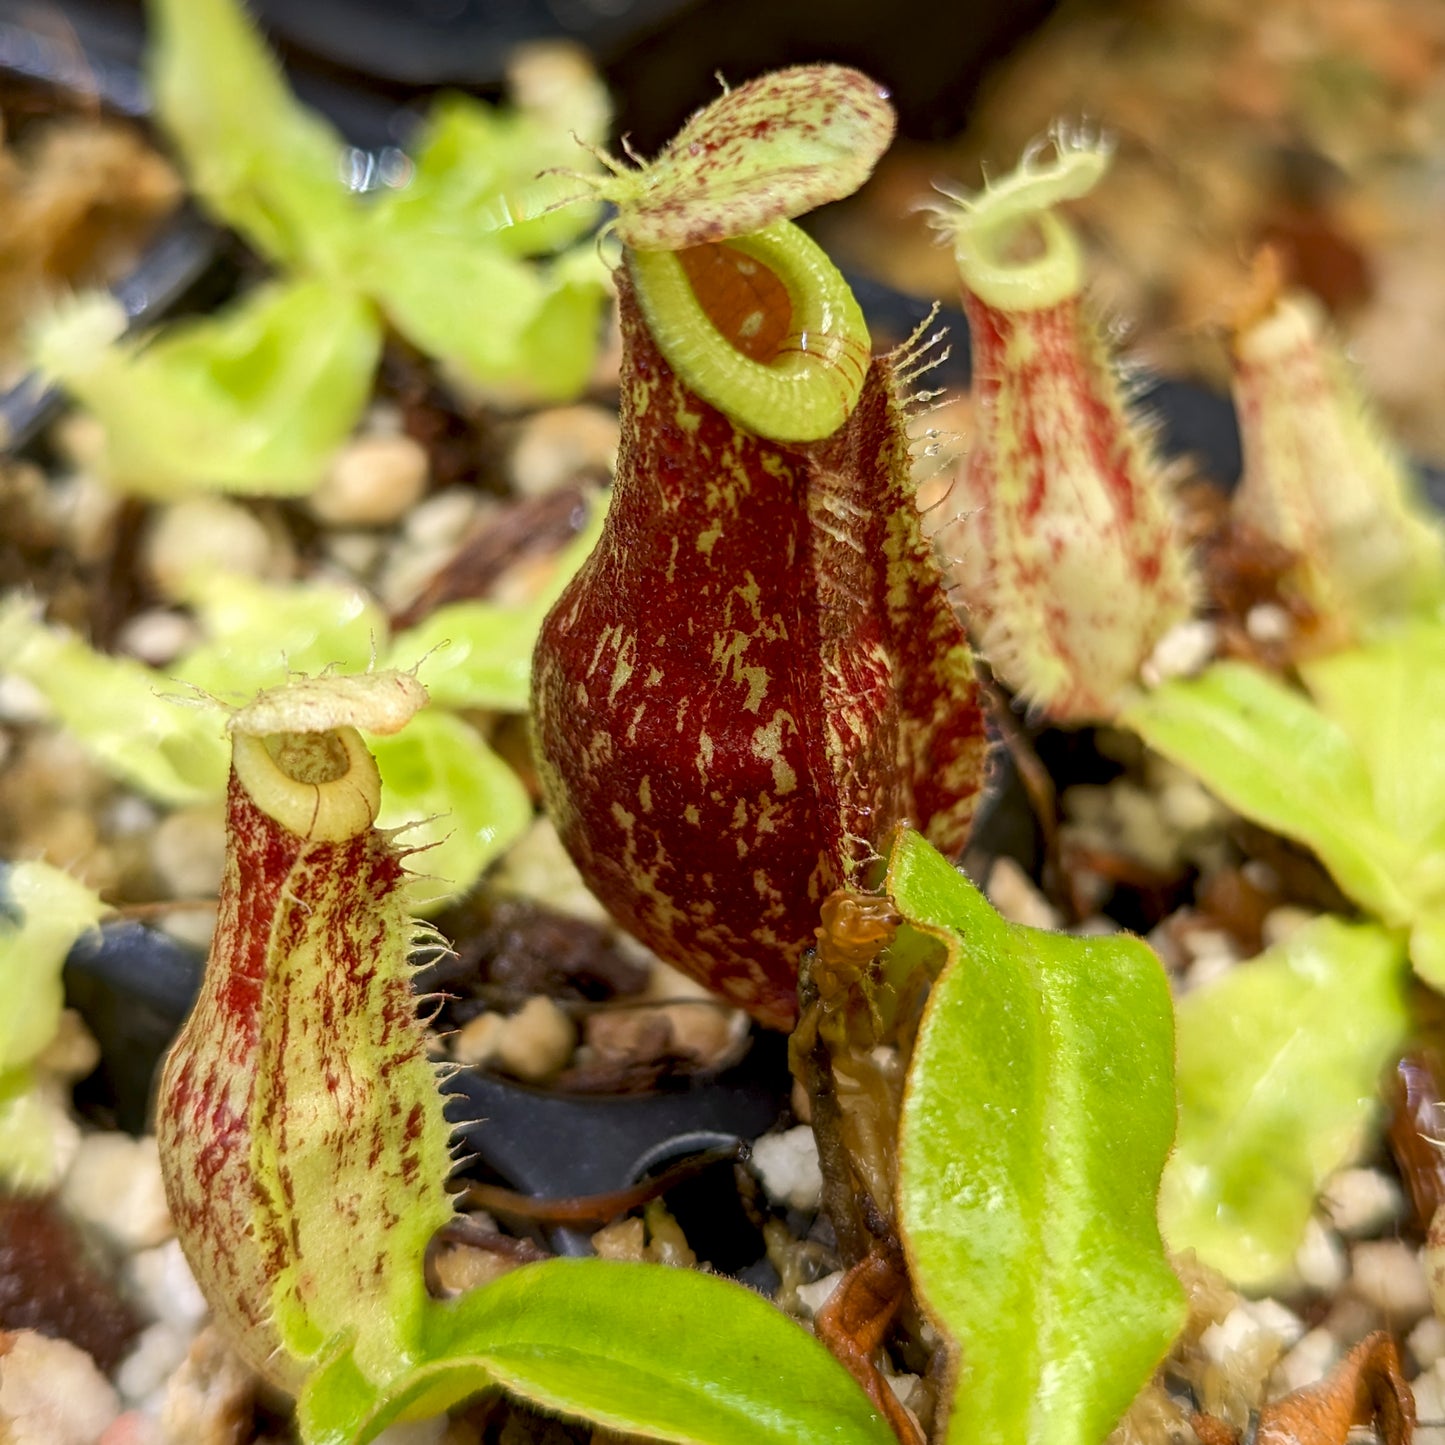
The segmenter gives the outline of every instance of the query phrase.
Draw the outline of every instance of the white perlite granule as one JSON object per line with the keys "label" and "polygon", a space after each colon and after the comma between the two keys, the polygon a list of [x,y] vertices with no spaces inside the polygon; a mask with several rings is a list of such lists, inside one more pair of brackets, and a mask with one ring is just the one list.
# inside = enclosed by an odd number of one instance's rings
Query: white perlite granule
{"label": "white perlite granule", "polygon": [[801,1210],[815,1210],[820,1206],[823,1184],[815,1138],[810,1126],[800,1125],[782,1132],[763,1136],[753,1143],[752,1163],[771,1201]]}

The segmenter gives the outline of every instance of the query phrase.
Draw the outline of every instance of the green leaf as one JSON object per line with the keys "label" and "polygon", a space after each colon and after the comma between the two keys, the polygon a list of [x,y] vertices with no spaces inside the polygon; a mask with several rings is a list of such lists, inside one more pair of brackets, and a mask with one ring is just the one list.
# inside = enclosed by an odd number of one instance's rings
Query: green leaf
{"label": "green leaf", "polygon": [[370,302],[341,283],[305,281],[261,286],[221,312],[176,323],[147,345],[118,340],[123,322],[111,297],[85,297],[38,326],[29,346],[34,364],[88,406],[105,425],[107,476],[114,484],[144,496],[165,498],[205,489],[290,495],[309,492],[354,427],[368,400],[381,345],[381,324]]}
{"label": "green leaf", "polygon": [[316,580],[285,584],[269,583],[237,573],[199,573],[188,579],[184,590],[203,627],[206,640],[172,668],[176,678],[221,697],[247,699],[260,688],[284,681],[289,673],[320,673],[330,669],[346,672],[364,671],[372,657],[385,645],[389,623],[377,603],[358,586]]}
{"label": "green leaf", "polygon": [[1427,624],[1413,626],[1365,647],[1336,652],[1301,666],[1301,676],[1320,709],[1347,734],[1362,760],[1369,779],[1375,814],[1392,835],[1415,847],[1445,848],[1445,626]]}
{"label": "green leaf", "polygon": [[519,1269],[454,1303],[433,1306],[411,1367],[381,1386],[367,1380],[344,1345],[310,1376],[298,1402],[298,1420],[305,1445],[363,1445],[400,1414],[434,1413],[478,1391],[499,1385],[547,1409],[628,1433],[701,1445],[896,1445],[893,1435],[851,1378],[816,1340],[759,1296],[730,1281],[689,1270],[608,1261],[559,1259]]}
{"label": "green leaf", "polygon": [[191,187],[214,212],[275,262],[340,276],[361,220],[357,201],[343,185],[344,142],[320,116],[296,103],[277,64],[242,8],[231,0],[150,0],[151,47],[148,69],[159,118],[184,162]]}
{"label": "green leaf", "polygon": [[434,908],[469,887],[487,867],[524,833],[534,817],[531,800],[516,773],[490,748],[474,728],[457,717],[433,706],[418,714],[403,731],[388,737],[367,737],[382,778],[383,802],[377,825],[385,829],[406,828],[402,841],[409,850],[425,849],[412,862],[417,877],[407,890],[412,907]]}
{"label": "green leaf", "polygon": [[[586,383],[599,342],[605,291],[602,266],[590,249],[582,261],[562,270],[527,262],[469,237],[433,230],[424,211],[406,212],[373,237],[359,279],[401,333],[463,383],[507,402],[559,401],[574,397]],[[591,268],[590,280],[575,275],[576,264]]]}
{"label": "green leaf", "polygon": [[1388,924],[1411,929],[1410,958],[1420,976],[1436,987],[1445,986],[1445,626],[1421,622],[1359,648],[1340,651],[1300,667],[1314,699],[1243,664],[1220,663],[1195,679],[1168,683],[1133,703],[1120,719],[1157,751],[1189,770],[1239,813],[1313,849],[1346,895]]}
{"label": "green leaf", "polygon": [[1220,663],[1194,679],[1171,681],[1131,704],[1119,719],[1154,749],[1195,775],[1224,801],[1245,816],[1314,849],[1341,887],[1358,902],[1390,923],[1407,923],[1412,910],[1401,884],[1411,865],[1410,850],[1377,817],[1370,775],[1352,736],[1301,693],[1242,663]]}
{"label": "green leaf", "polygon": [[[405,186],[376,197],[370,222],[373,237],[392,231],[400,237],[423,231],[447,235],[471,245],[494,245],[513,256],[547,254],[572,243],[595,224],[599,205],[571,205],[518,220],[517,216],[540,208],[533,197],[575,195],[580,188],[575,180],[538,185],[539,172],[589,159],[567,130],[531,113],[490,107],[466,95],[445,93],[434,102],[417,143],[414,168]],[[603,104],[597,112],[605,132],[607,110]],[[600,134],[588,138],[601,142]]]}
{"label": "green leaf", "polygon": [[64,1004],[61,972],[71,944],[98,923],[106,910],[98,895],[63,871],[39,860],[0,865],[0,995],[6,1002],[0,1013],[0,1074],[32,1062],[53,1039]]}
{"label": "green leaf", "polygon": [[1407,970],[1403,940],[1382,928],[1321,917],[1260,957],[1187,994],[1177,1006],[1180,1125],[1176,1151],[1165,1171],[1160,1214],[1172,1248],[1195,1250],[1202,1259],[1245,1288],[1265,1287],[1287,1275],[1323,1180],[1354,1157],[1378,1108],[1378,1078],[1403,1043],[1409,1023],[1405,989]]}
{"label": "green leaf", "polygon": [[918,1299],[958,1352],[957,1385],[945,1435],[947,1445],[1097,1445],[1143,1386],[1185,1319],[1184,1295],[1166,1261],[1156,1219],[1157,1184],[1174,1132],[1172,1015],[1167,981],[1157,960],[1142,942],[1127,937],[1073,938],[1006,923],[967,880],[917,834],[904,832],[893,849],[886,888],[906,921],[944,941],[950,957],[933,989],[919,1034],[905,1099],[900,1142],[899,1216]]}
{"label": "green leaf", "polygon": [[0,1012],[0,1186],[41,1190],[55,1185],[54,1109],[30,1066],[55,1037],[64,1003],[61,969],[73,942],[98,923],[105,910],[97,894],[57,868],[39,861],[0,865],[0,996],[6,1001]]}
{"label": "green leaf", "polygon": [[223,792],[229,764],[221,715],[213,710],[176,704],[177,690],[160,674],[136,661],[98,653],[72,632],[40,623],[23,599],[11,598],[0,610],[0,670],[25,677],[44,695],[62,724],[110,774],[164,803],[183,805],[217,797]]}

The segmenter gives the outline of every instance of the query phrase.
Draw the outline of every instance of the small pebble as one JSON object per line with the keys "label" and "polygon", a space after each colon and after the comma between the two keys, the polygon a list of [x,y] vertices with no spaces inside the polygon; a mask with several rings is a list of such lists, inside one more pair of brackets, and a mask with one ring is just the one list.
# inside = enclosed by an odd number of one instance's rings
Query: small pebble
{"label": "small pebble", "polygon": [[438,1252],[434,1262],[438,1282],[444,1290],[457,1293],[468,1293],[489,1284],[519,1266],[520,1262],[500,1253],[463,1245],[446,1247]]}
{"label": "small pebble", "polygon": [[152,866],[171,897],[178,898],[214,898],[218,892],[224,867],[225,847],[224,806],[220,803],[204,803],[177,809],[164,818],[152,834],[150,850]]}
{"label": "small pebble", "polygon": [[1244,1301],[1240,1307],[1262,1329],[1281,1342],[1282,1347],[1287,1349],[1299,1342],[1306,1332],[1304,1324],[1296,1314],[1281,1302],[1271,1297]]}
{"label": "small pebble", "polygon": [[12,725],[31,725],[47,721],[52,715],[50,704],[37,686],[17,673],[0,674],[0,723]]}
{"label": "small pebble", "polygon": [[514,490],[523,496],[536,497],[575,481],[580,474],[600,478],[614,471],[620,436],[618,416],[613,410],[584,404],[541,411],[524,423],[510,456],[509,471]]}
{"label": "small pebble", "polygon": [[575,1046],[576,1034],[574,1023],[551,999],[544,996],[534,996],[516,1013],[507,1018],[497,1046],[496,1056],[501,1066],[517,1077],[529,1082],[539,1082],[557,1073],[568,1061]]}
{"label": "small pebble", "polygon": [[100,1046],[79,1013],[73,1007],[62,1010],[54,1036],[32,1063],[34,1071],[65,1082],[74,1082],[90,1074],[100,1061]]}
{"label": "small pebble", "polygon": [[1325,1183],[1320,1202],[1323,1212],[1336,1231],[1349,1239],[1381,1235],[1403,1216],[1404,1201],[1400,1186],[1382,1171],[1366,1168],[1349,1168],[1337,1172]]}
{"label": "small pebble", "polygon": [[1178,858],[1178,836],[1166,822],[1160,809],[1158,795],[1131,782],[1121,780],[1108,789],[1120,846],[1126,854],[1160,871],[1168,871],[1176,865]]}
{"label": "small pebble", "polygon": [[1422,1370],[1428,1370],[1438,1361],[1445,1357],[1445,1322],[1432,1313],[1422,1319],[1409,1334],[1407,1344],[1410,1352]]}
{"label": "small pebble", "polygon": [[922,1382],[921,1377],[914,1374],[885,1374],[884,1379],[899,1402],[906,1407],[911,1407],[914,1396]]}
{"label": "small pebble", "polygon": [[1224,930],[1196,927],[1187,927],[1180,930],[1180,945],[1187,956],[1195,961],[1206,956],[1224,956],[1232,962],[1239,962],[1238,950],[1233,936]]}
{"label": "small pebble", "polygon": [[1233,970],[1239,961],[1233,950],[1200,954],[1189,966],[1181,979],[1180,990],[1181,994],[1209,985]]}
{"label": "small pebble", "polygon": [[173,910],[162,914],[158,920],[159,928],[172,938],[204,955],[208,951],[214,934],[216,922],[216,910],[212,908],[208,910],[196,909]]}
{"label": "small pebble", "polygon": [[426,451],[416,440],[404,434],[362,436],[348,443],[337,456],[324,479],[308,499],[309,510],[321,520],[335,526],[385,526],[391,524],[417,504],[426,488],[429,467]]}
{"label": "small pebble", "polygon": [[385,545],[383,538],[373,532],[359,531],[335,531],[328,535],[325,542],[326,551],[333,564],[355,581],[366,578],[379,560]]}
{"label": "small pebble", "polygon": [[1445,1445],[1445,1361],[1439,1361],[1411,1381],[1418,1424],[1413,1437],[1413,1445]]}
{"label": "small pebble", "polygon": [[94,1445],[122,1410],[119,1397],[88,1354],[65,1340],[48,1338],[28,1329],[0,1335],[0,1438],[8,1445]]}
{"label": "small pebble", "polygon": [[1277,604],[1261,603],[1251,608],[1245,618],[1245,630],[1253,641],[1266,645],[1286,642],[1293,635],[1294,625],[1288,612]]}
{"label": "small pebble", "polygon": [[611,1260],[639,1261],[645,1258],[646,1248],[646,1235],[644,1222],[639,1216],[615,1221],[592,1234],[590,1242],[598,1257]]}
{"label": "small pebble", "polygon": [[271,576],[276,565],[275,544],[263,522],[250,509],[235,501],[214,495],[189,498],[159,509],[143,544],[142,554],[148,571],[162,595],[175,600],[185,600],[190,589],[190,580],[199,573],[226,572],[254,577]]}
{"label": "small pebble", "polygon": [[1319,916],[1315,911],[1292,905],[1282,905],[1271,910],[1262,921],[1261,932],[1265,948],[1271,948],[1282,942],[1299,929]]}
{"label": "small pebble", "polygon": [[1159,792],[1159,807],[1164,820],[1172,827],[1182,833],[1203,832],[1220,824],[1227,813],[1219,803],[1204,787],[1192,780],[1173,781]]}
{"label": "small pebble", "polygon": [[826,1304],[844,1279],[844,1272],[840,1270],[824,1276],[811,1284],[797,1286],[796,1294],[800,1302],[815,1316]]}
{"label": "small pebble", "polygon": [[429,549],[442,547],[455,548],[478,515],[481,501],[475,492],[457,486],[434,494],[408,513],[403,524],[403,536],[412,545]]}
{"label": "small pebble", "polygon": [[489,1011],[478,1015],[462,1026],[450,1040],[450,1052],[453,1059],[466,1067],[480,1067],[491,1063],[498,1055],[501,1039],[506,1027],[506,1019],[501,1015]]}
{"label": "small pebble", "polygon": [[517,843],[513,845],[488,877],[495,891],[530,897],[558,911],[601,926],[610,926],[610,917],[596,897],[587,887],[563,846],[553,824],[545,817],[539,817]]}
{"label": "small pebble", "polygon": [[986,890],[989,900],[1002,916],[1013,923],[1050,931],[1060,929],[1063,920],[1016,860],[1004,855],[995,861],[989,873]]}
{"label": "small pebble", "polygon": [[256,1379],[214,1328],[206,1328],[195,1338],[183,1362],[167,1383],[159,1414],[163,1445],[241,1445],[250,1440]]}
{"label": "small pebble", "polygon": [[161,1433],[159,1422],[143,1409],[130,1409],[117,1416],[99,1439],[96,1445],[165,1445]]}
{"label": "small pebble", "polygon": [[1355,1294],[1381,1311],[1396,1331],[1414,1323],[1431,1311],[1431,1299],[1424,1271],[1415,1250],[1399,1239],[1358,1242],[1351,1249],[1351,1287]]}
{"label": "small pebble", "polygon": [[86,1135],[61,1187],[61,1202],[74,1218],[94,1228],[114,1244],[131,1252],[160,1245],[174,1234],[166,1203],[155,1137],[136,1138],[112,1132]]}
{"label": "small pebble", "polygon": [[75,558],[83,563],[94,563],[104,560],[114,545],[115,521],[121,502],[120,496],[96,476],[85,470],[73,474],[53,479],[50,486],[51,514],[64,531]]}
{"label": "small pebble", "polygon": [[114,1375],[114,1383],[124,1402],[131,1406],[140,1405],[163,1388],[168,1380],[186,1358],[191,1341],[191,1333],[164,1322],[157,1322],[144,1330],[130,1353],[121,1363]]}
{"label": "small pebble", "polygon": [[1210,621],[1192,620],[1177,624],[1164,634],[1141,669],[1141,677],[1151,688],[1171,678],[1193,675],[1201,670],[1213,657],[1218,643],[1218,628]]}
{"label": "small pebble", "polygon": [[1331,1294],[1342,1285],[1349,1272],[1349,1259],[1344,1242],[1317,1217],[1312,1216],[1306,1225],[1302,1241],[1295,1254],[1294,1263],[1303,1283],[1322,1294]]}
{"label": "small pebble", "polygon": [[201,641],[201,630],[193,618],[181,612],[163,608],[154,608],[135,614],[120,630],[117,640],[117,650],[157,667],[166,665]]}
{"label": "small pebble", "polygon": [[1281,1395],[1314,1383],[1323,1378],[1339,1357],[1341,1350],[1340,1343],[1328,1329],[1322,1327],[1310,1331],[1293,1347],[1275,1367],[1270,1384],[1272,1395]]}
{"label": "small pebble", "polygon": [[775,1202],[803,1211],[814,1211],[820,1206],[823,1184],[815,1136],[810,1126],[800,1125],[779,1133],[764,1135],[753,1143],[751,1162],[768,1197]]}
{"label": "small pebble", "polygon": [[196,1282],[178,1241],[173,1239],[156,1247],[137,1252],[127,1264],[127,1277],[136,1301],[155,1319],[191,1334],[207,1319],[209,1307]]}

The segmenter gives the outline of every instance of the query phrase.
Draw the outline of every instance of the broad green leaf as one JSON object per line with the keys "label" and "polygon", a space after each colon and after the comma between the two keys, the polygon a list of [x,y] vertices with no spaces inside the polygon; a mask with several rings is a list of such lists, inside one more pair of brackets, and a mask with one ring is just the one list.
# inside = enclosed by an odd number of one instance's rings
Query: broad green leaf
{"label": "broad green leaf", "polygon": [[586,382],[599,343],[605,290],[600,262],[594,262],[591,281],[578,280],[571,269],[554,270],[506,254],[497,247],[478,244],[476,238],[432,230],[423,211],[399,215],[385,231],[375,233],[359,281],[381,306],[394,326],[417,347],[439,360],[454,379],[505,401],[557,401],[575,396]]}
{"label": "broad green leaf", "polygon": [[916,1294],[929,1316],[957,1349],[957,1386],[941,1443],[958,1445],[1098,1445],[1141,1389],[1186,1318],[1183,1292],[1167,1264],[1156,1219],[1157,1184],[1174,1134],[1172,1011],[1164,971],[1145,944],[1127,937],[1075,938],[1006,923],[967,880],[917,834],[904,832],[892,850],[886,888],[906,922],[944,941],[949,958],[932,992],[919,1033],[905,1098],[898,1159],[900,1220]]}
{"label": "broad green leaf", "polygon": [[588,158],[567,130],[527,113],[490,107],[466,95],[448,94],[434,102],[417,143],[414,168],[405,186],[376,197],[368,225],[374,237],[392,230],[405,237],[420,229],[445,234],[471,245],[494,245],[513,256],[548,254],[572,243],[595,224],[598,205],[569,205],[540,214],[534,197],[576,195],[580,184],[559,178],[547,185],[538,186],[538,173],[560,166],[575,166]]}
{"label": "broad green leaf", "polygon": [[476,730],[459,718],[434,706],[418,714],[403,731],[389,737],[367,737],[383,780],[383,802],[378,824],[385,829],[406,828],[399,842],[410,850],[424,850],[411,860],[416,877],[408,891],[413,906],[432,908],[470,887],[482,871],[524,833],[534,817],[531,800],[517,775],[486,743]]}
{"label": "broad green leaf", "polygon": [[263,687],[283,682],[289,673],[362,672],[385,642],[389,623],[377,603],[361,588],[337,582],[269,583],[236,573],[211,573],[195,575],[186,582],[186,598],[196,610],[207,639],[171,669],[177,678],[226,699],[239,701]]}
{"label": "broad green leaf", "polygon": [[1380,822],[1370,775],[1351,734],[1295,690],[1244,664],[1220,663],[1194,679],[1171,681],[1134,702],[1122,713],[1120,724],[1135,731],[1153,748],[1194,775],[1239,813],[1313,849],[1341,886],[1357,902],[1392,924],[1407,924],[1413,911],[1403,886],[1414,858],[1408,844]]}
{"label": "broad green leaf", "polygon": [[37,860],[10,864],[0,863],[0,995],[6,1003],[0,1014],[0,1075],[32,1061],[53,1039],[64,1004],[61,970],[72,943],[98,923],[106,910],[96,893],[62,870]]}
{"label": "broad green leaf", "polygon": [[1370,781],[1376,816],[1393,835],[1411,846],[1445,850],[1445,628],[1437,624],[1418,624],[1362,648],[1339,651],[1303,665],[1300,673],[1321,711],[1343,729],[1359,753]]}
{"label": "broad green leaf", "polygon": [[98,923],[105,910],[97,894],[60,870],[42,862],[0,863],[0,996],[6,1001],[0,1012],[0,1187],[43,1190],[56,1184],[55,1108],[30,1067],[55,1036],[64,1002],[61,970],[73,942]]}
{"label": "broad green leaf", "polygon": [[1245,1288],[1265,1287],[1287,1276],[1321,1185],[1330,1173],[1354,1159],[1378,1107],[1378,1077],[1401,1046],[1409,1026],[1404,942],[1397,933],[1322,917],[1290,936],[1285,942],[1182,998],[1177,1006],[1179,1135],[1161,1190],[1161,1218],[1172,1249],[1194,1249],[1203,1260]]}
{"label": "broad green leaf", "polygon": [[519,1269],[453,1303],[434,1305],[416,1350],[414,1365],[382,1385],[367,1379],[344,1344],[309,1378],[298,1402],[298,1420],[305,1445],[362,1445],[398,1416],[434,1413],[476,1392],[499,1385],[551,1411],[649,1438],[703,1445],[892,1445],[897,1441],[852,1379],[816,1340],[759,1296],[728,1280],[694,1271],[608,1261],[559,1259]]}
{"label": "broad green leaf", "polygon": [[183,805],[217,797],[224,790],[229,761],[221,715],[213,709],[176,704],[192,700],[161,674],[136,661],[98,653],[69,630],[40,623],[23,599],[13,598],[0,609],[0,671],[22,675],[43,694],[61,723],[109,773],[164,803]]}
{"label": "broad green leaf", "polygon": [[118,339],[124,319],[111,297],[84,298],[36,327],[30,346],[33,362],[91,409],[105,425],[107,477],[117,486],[158,499],[206,489],[278,494],[304,494],[318,482],[332,456],[354,428],[367,402],[381,345],[381,324],[370,302],[341,283],[301,281],[260,286],[221,312],[174,324],[146,345]]}
{"label": "broad green leaf", "polygon": [[319,115],[299,105],[289,90],[279,66],[236,0],[149,0],[152,37],[148,68],[160,120],[184,161],[191,187],[218,216],[234,227],[273,262],[340,276],[361,219],[358,204],[342,183],[343,141]]}

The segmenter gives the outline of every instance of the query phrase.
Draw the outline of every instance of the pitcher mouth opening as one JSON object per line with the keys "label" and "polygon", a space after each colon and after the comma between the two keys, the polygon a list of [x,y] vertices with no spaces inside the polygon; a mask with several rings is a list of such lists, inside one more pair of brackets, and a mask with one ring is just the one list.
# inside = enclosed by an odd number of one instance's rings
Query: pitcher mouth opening
{"label": "pitcher mouth opening", "polygon": [[817,441],[838,431],[857,405],[871,357],[871,342],[862,314],[843,277],[806,234],[786,221],[753,234],[672,251],[628,250],[626,263],[643,316],[664,358],[695,393],[745,429],[781,443]]}

